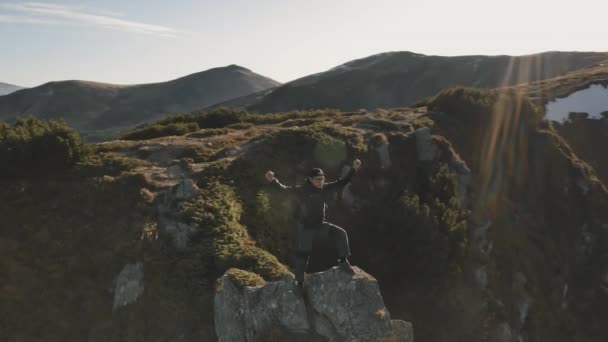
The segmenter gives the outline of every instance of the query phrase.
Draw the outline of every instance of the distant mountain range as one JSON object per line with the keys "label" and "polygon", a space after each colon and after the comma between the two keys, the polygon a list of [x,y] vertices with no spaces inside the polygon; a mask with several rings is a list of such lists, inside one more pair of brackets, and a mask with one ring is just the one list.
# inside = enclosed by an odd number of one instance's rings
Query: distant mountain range
{"label": "distant mountain range", "polygon": [[551,52],[522,56],[462,56],[454,57],[430,56],[408,52],[389,52],[351,61],[326,71],[289,82],[265,94],[227,101],[222,105],[246,107],[256,112],[278,112],[297,109],[334,108],[345,110],[384,108],[392,108],[411,105],[418,100],[435,94],[442,89],[454,86],[493,87],[508,86],[552,78],[579,69],[601,64],[608,61],[608,53],[588,52]]}
{"label": "distant mountain range", "polygon": [[435,94],[445,88],[454,86],[493,87],[538,84],[531,92],[548,88],[544,81],[582,70],[593,70],[608,62],[608,52],[551,52],[522,56],[460,56],[454,57],[430,56],[409,52],[389,52],[351,61],[326,71],[308,76],[283,84],[236,65],[211,69],[166,82],[136,85],[118,85],[76,80],[53,82],[0,97],[0,120],[12,121],[18,116],[32,115],[43,118],[63,118],[89,141],[108,140],[126,130],[173,114],[220,106],[243,107],[256,113],[326,108],[349,110],[404,107]]}
{"label": "distant mountain range", "polygon": [[0,96],[9,94],[18,90],[23,89],[25,88],[23,87],[11,84],[5,83],[0,82]]}
{"label": "distant mountain range", "polygon": [[136,85],[119,85],[77,80],[50,82],[37,87],[0,97],[0,120],[12,121],[18,116],[32,115],[43,118],[63,118],[72,126],[76,128],[89,140],[103,140],[114,137],[121,131],[142,123],[159,119],[171,113],[188,112],[206,107],[227,100],[278,86],[280,83],[236,65],[211,69],[166,82]]}

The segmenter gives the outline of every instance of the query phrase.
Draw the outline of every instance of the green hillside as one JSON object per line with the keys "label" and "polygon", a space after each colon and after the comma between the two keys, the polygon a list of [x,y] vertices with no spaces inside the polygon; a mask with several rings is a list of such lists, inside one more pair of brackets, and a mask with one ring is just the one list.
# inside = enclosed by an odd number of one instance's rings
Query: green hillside
{"label": "green hillside", "polygon": [[[0,290],[0,339],[10,341],[169,341],[214,341],[212,305],[216,278],[231,267],[255,273],[243,282],[271,281],[290,271],[293,236],[293,208],[289,199],[267,187],[263,173],[272,169],[284,184],[300,184],[310,167],[323,166],[328,178],[335,178],[357,157],[364,163],[349,187],[330,204],[330,220],[348,230],[353,253],[352,261],[378,279],[390,316],[413,322],[417,341],[493,341],[506,323],[513,335],[523,335],[534,341],[604,341],[608,336],[603,326],[608,316],[601,280],[604,269],[608,192],[587,164],[578,158],[527,97],[517,92],[459,88],[443,91],[427,101],[428,107],[352,112],[325,110],[257,114],[227,109],[174,116],[126,134],[125,139],[80,146],[86,152],[74,162],[62,166],[64,172],[44,174],[29,172],[2,178],[0,216],[4,219],[0,233]],[[309,272],[322,270],[334,264],[333,251],[322,243],[316,247]],[[26,146],[30,140],[12,141],[10,146]],[[3,136],[0,148],[7,150],[7,138]],[[15,126],[4,124],[4,131],[16,131]]]}

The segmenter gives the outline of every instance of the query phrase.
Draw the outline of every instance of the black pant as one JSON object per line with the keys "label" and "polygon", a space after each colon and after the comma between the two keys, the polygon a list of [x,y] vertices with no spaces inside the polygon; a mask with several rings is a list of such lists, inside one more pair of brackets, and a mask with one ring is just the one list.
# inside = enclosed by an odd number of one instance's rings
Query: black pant
{"label": "black pant", "polygon": [[347,258],[350,254],[347,232],[338,226],[325,221],[315,224],[298,223],[297,226],[296,248],[295,263],[295,276],[297,281],[304,282],[304,274],[307,267],[312,247],[313,240],[317,237],[332,239],[337,250],[338,258]]}

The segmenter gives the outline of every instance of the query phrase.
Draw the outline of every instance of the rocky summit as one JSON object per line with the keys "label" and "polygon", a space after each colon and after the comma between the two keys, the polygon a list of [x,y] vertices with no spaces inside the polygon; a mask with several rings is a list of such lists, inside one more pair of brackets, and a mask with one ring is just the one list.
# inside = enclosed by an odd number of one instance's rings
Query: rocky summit
{"label": "rocky summit", "polygon": [[258,286],[245,286],[241,279],[228,272],[221,277],[218,284],[214,301],[215,327],[218,340],[224,342],[259,341],[385,341],[413,342],[413,329],[411,323],[392,319],[384,304],[377,280],[358,267],[354,267],[354,275],[335,267],[326,271],[308,275],[303,288],[296,287],[293,275],[289,274],[277,281]]}

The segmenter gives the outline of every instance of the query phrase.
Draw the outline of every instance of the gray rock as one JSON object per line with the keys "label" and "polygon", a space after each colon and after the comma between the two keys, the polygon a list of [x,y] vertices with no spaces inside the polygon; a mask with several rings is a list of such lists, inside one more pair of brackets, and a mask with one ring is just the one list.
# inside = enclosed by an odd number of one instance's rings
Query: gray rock
{"label": "gray rock", "polygon": [[192,179],[184,179],[172,188],[173,198],[179,201],[184,201],[190,199],[196,195],[198,188]]}
{"label": "gray rock", "polygon": [[588,261],[592,255],[595,247],[596,239],[595,235],[592,233],[587,224],[585,224],[581,227],[580,232],[575,245],[575,255],[577,264],[582,264]]}
{"label": "gray rock", "polygon": [[143,264],[139,262],[135,264],[127,264],[119,274],[117,278],[114,293],[114,297],[113,310],[121,306],[124,306],[137,300],[138,297],[142,294],[144,289],[143,280]]}
{"label": "gray rock", "polygon": [[214,299],[214,317],[216,334],[219,342],[246,341],[246,333],[243,314],[242,301],[242,293],[225,274],[219,282]]}
{"label": "gray rock", "polygon": [[469,204],[468,197],[468,190],[472,179],[471,172],[466,163],[457,156],[452,156],[452,158],[448,164],[451,170],[456,173],[457,181],[456,193],[459,199],[460,207],[463,208],[467,208]]}
{"label": "gray rock", "polygon": [[477,267],[474,267],[472,271],[473,278],[474,284],[478,289],[484,289],[487,287],[488,283],[488,279],[487,266],[485,265],[477,265]]}
{"label": "gray rock", "polygon": [[509,324],[504,322],[497,325],[490,333],[488,337],[488,341],[497,342],[513,342],[513,333],[511,328]]}
{"label": "gray rock", "polygon": [[342,193],[342,200],[345,205],[350,208],[352,208],[355,204],[356,200],[355,196],[351,190],[351,184],[349,183],[343,188]]}
{"label": "gray rock", "polygon": [[315,313],[315,317],[322,317],[330,326],[315,324],[317,332],[331,340],[364,341],[372,341],[377,338],[392,335],[392,329],[390,316],[384,305],[377,281],[370,275],[355,267],[356,273],[352,275],[339,269],[337,266],[327,271],[313,274],[307,276],[305,289],[311,308]]}
{"label": "gray rock", "polygon": [[391,321],[395,338],[393,342],[414,342],[414,335],[412,323],[401,320],[393,320]]}
{"label": "gray rock", "polygon": [[220,278],[214,301],[214,314],[216,334],[220,342],[261,341],[269,341],[269,336],[282,341],[413,341],[413,330],[410,323],[399,321],[391,321],[390,316],[383,302],[376,280],[365,272],[355,267],[356,273],[353,275],[335,267],[327,271],[308,275],[303,290],[299,290],[295,287],[293,275],[289,275],[278,281],[261,286],[240,288],[226,275]]}
{"label": "gray rock", "polygon": [[243,315],[252,319],[245,320],[245,328],[248,341],[255,341],[260,332],[264,332],[269,330],[275,326],[281,327],[283,331],[294,333],[307,333],[310,329],[306,313],[306,307],[302,297],[297,295],[297,291],[293,277],[286,277],[283,281],[273,282],[261,287],[249,287],[244,289],[243,306]]}
{"label": "gray rock", "polygon": [[419,161],[433,161],[437,157],[439,152],[438,148],[432,139],[431,130],[427,127],[421,127],[414,132],[416,140],[416,143],[418,158]]}
{"label": "gray rock", "polygon": [[177,249],[182,250],[186,248],[188,243],[190,239],[190,235],[195,232],[196,229],[194,227],[184,223],[170,220],[162,220],[163,224],[161,230],[166,233],[170,234],[173,238],[174,245]]}
{"label": "gray rock", "polygon": [[488,222],[478,225],[473,225],[471,226],[469,238],[471,242],[470,246],[472,254],[478,259],[484,261],[488,261],[493,248],[493,244],[492,240],[488,238],[488,231],[492,224],[489,220]]}
{"label": "gray rock", "polygon": [[514,275],[512,287],[512,298],[514,309],[514,316],[511,320],[511,326],[513,330],[518,331],[523,327],[526,321],[531,303],[531,297],[526,290],[527,278],[522,272],[516,272]]}
{"label": "gray rock", "polygon": [[590,181],[587,177],[580,176],[575,180],[576,184],[579,188],[583,195],[587,195],[591,189],[592,185]]}
{"label": "gray rock", "polygon": [[379,145],[375,149],[378,154],[378,155],[380,162],[380,168],[384,169],[389,168],[392,164],[389,153],[389,143],[387,142],[383,142]]}
{"label": "gray rock", "polygon": [[292,340],[301,339],[302,335],[312,335],[303,296],[298,294],[292,274],[279,281],[269,283],[263,286],[238,288],[227,275],[220,277],[220,282],[214,300],[214,316],[216,333],[220,342],[247,341],[263,341],[273,334]]}
{"label": "gray rock", "polygon": [[467,277],[469,283],[478,289],[486,289],[488,282],[488,273],[487,264],[490,259],[490,255],[493,248],[493,244],[492,240],[488,238],[488,231],[491,226],[491,222],[485,222],[487,223],[476,225],[470,224],[469,237],[469,253],[470,257],[466,267],[468,276]]}
{"label": "gray rock", "polygon": [[602,277],[600,285],[600,287],[605,294],[608,295],[608,270],[607,270]]}
{"label": "gray rock", "polygon": [[175,216],[186,202],[196,196],[199,190],[193,180],[189,179],[184,179],[176,185],[162,192],[157,198],[158,221],[157,224],[162,234],[168,234],[172,237],[176,248],[182,250],[186,248],[192,233],[196,230],[194,227],[179,221],[179,217]]}
{"label": "gray rock", "polygon": [[563,309],[567,309],[568,305],[567,295],[568,295],[569,286],[567,283],[563,285],[561,293],[561,308]]}

